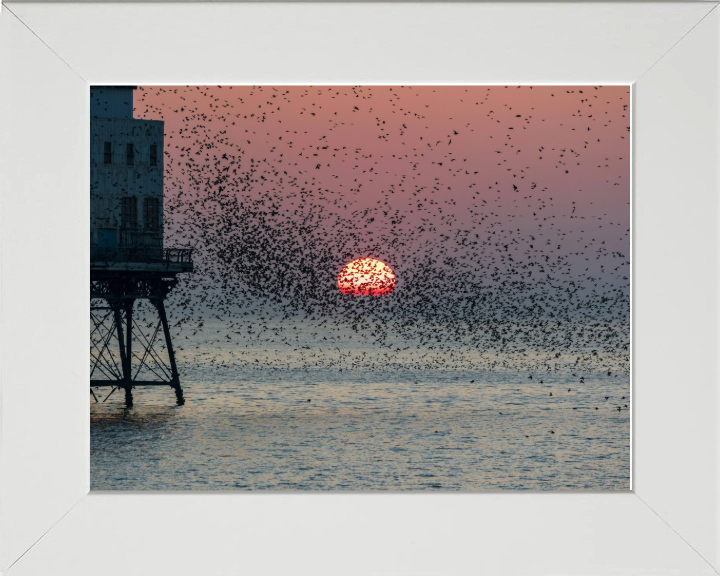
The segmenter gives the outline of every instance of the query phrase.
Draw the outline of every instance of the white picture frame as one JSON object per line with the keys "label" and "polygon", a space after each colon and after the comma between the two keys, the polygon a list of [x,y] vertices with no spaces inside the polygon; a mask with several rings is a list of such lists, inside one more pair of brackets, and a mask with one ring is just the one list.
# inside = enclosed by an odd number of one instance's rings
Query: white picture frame
{"label": "white picture frame", "polygon": [[[0,572],[11,576],[144,574],[389,576],[642,574],[694,576],[720,574],[720,434],[718,429],[719,253],[720,10],[717,2],[549,3],[50,3],[6,2],[0,15]],[[237,493],[89,493],[88,326],[89,276],[89,84],[195,84],[633,84],[632,405],[632,491],[616,493],[465,493],[461,494]]]}

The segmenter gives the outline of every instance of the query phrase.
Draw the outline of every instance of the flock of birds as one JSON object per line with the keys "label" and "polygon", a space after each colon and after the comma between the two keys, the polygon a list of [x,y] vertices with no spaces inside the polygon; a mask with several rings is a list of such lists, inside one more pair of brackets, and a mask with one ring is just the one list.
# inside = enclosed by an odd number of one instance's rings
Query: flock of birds
{"label": "flock of birds", "polygon": [[[625,87],[165,87],[139,87],[135,94],[135,118],[165,120],[165,245],[194,247],[195,273],[183,275],[167,303],[179,359],[218,369],[246,368],[282,370],[291,367],[333,366],[342,370],[500,369],[541,375],[564,370],[628,376],[630,359],[629,94]],[[393,292],[383,296],[350,296],[337,289],[338,272],[351,260],[370,257],[388,264],[397,276]]]}

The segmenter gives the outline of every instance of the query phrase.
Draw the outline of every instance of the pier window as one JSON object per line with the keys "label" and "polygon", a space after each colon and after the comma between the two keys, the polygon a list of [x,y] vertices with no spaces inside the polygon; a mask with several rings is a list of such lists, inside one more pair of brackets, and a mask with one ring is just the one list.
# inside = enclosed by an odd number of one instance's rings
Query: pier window
{"label": "pier window", "polygon": [[137,197],[123,197],[121,200],[121,224],[122,228],[137,228]]}
{"label": "pier window", "polygon": [[130,166],[135,164],[134,163],[134,148],[133,143],[128,143],[126,146],[126,165]]}
{"label": "pier window", "polygon": [[155,144],[151,144],[150,147],[150,165],[153,166],[157,166],[157,145]]}
{"label": "pier window", "polygon": [[160,227],[160,202],[158,198],[144,198],[144,222],[146,228],[155,230]]}
{"label": "pier window", "polygon": [[111,143],[109,142],[104,142],[104,164],[111,164],[112,162],[112,152]]}

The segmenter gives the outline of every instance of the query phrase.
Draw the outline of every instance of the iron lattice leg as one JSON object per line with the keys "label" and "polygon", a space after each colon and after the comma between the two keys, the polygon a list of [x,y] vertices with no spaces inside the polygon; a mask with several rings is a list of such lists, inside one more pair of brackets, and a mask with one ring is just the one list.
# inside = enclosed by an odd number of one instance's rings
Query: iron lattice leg
{"label": "iron lattice leg", "polygon": [[[164,301],[167,294],[174,286],[177,281],[160,278],[142,279],[128,278],[111,278],[103,284],[91,283],[91,316],[94,310],[111,310],[111,315],[106,315],[98,320],[93,317],[95,328],[91,331],[91,358],[95,362],[91,366],[90,386],[111,386],[112,390],[103,401],[107,400],[115,389],[124,389],[127,409],[134,405],[132,391],[135,386],[148,386],[167,385],[174,389],[178,406],[184,405],[185,401],[180,382]],[[147,335],[143,330],[143,322],[134,322],[134,302],[138,299],[145,299],[154,305],[159,316],[154,325],[154,331]],[[169,360],[169,366],[154,346],[162,338],[159,334],[160,327],[164,336]],[[96,336],[99,341],[92,340],[93,335],[99,330],[103,331],[102,322],[112,317],[112,326],[101,336]],[[117,357],[110,349],[109,345],[114,335],[118,338],[119,367]],[[92,306],[92,299],[105,299],[109,307]],[[100,378],[94,376],[97,367]]]}
{"label": "iron lattice leg", "polygon": [[183,392],[179,380],[179,376],[176,364],[166,313],[163,300],[156,300],[154,302],[161,320],[170,362],[172,380],[170,384],[175,391],[178,406],[184,405],[184,401]]}
{"label": "iron lattice leg", "polygon": [[119,345],[121,362],[123,375],[123,381],[122,385],[125,391],[126,408],[133,408],[133,400],[131,388],[131,383],[132,377],[131,373],[130,358],[131,326],[132,300],[128,309],[126,305],[127,323],[127,342],[123,333],[123,326],[120,303],[115,303],[113,307]]}
{"label": "iron lattice leg", "polygon": [[132,323],[133,317],[133,307],[134,301],[131,299],[125,303],[126,317],[126,343],[125,347],[126,353],[126,362],[127,370],[124,374],[124,385],[126,405],[127,408],[133,408],[132,385],[132,331],[133,327]]}
{"label": "iron lattice leg", "polygon": [[125,387],[124,385],[125,394],[126,408],[129,408],[128,409],[133,407],[133,398],[131,388],[133,387],[130,385],[126,385]]}

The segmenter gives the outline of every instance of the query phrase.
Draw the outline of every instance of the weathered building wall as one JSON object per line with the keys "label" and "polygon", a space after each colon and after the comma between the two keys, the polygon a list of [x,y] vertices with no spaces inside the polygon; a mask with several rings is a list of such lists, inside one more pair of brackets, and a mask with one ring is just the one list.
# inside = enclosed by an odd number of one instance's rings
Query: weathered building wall
{"label": "weathered building wall", "polygon": [[[100,229],[105,239],[114,230],[117,247],[132,244],[162,246],[163,166],[164,127],[163,121],[140,120],[129,118],[105,118],[93,117],[91,121],[91,187],[91,246],[98,246]],[[124,198],[136,198],[137,226],[121,230],[121,206]],[[156,198],[158,203],[157,227],[151,227],[146,217],[145,198]],[[132,144],[132,165],[128,161],[127,144]],[[156,146],[155,165],[151,161],[151,145]],[[106,143],[110,144],[110,162],[106,163]]]}

